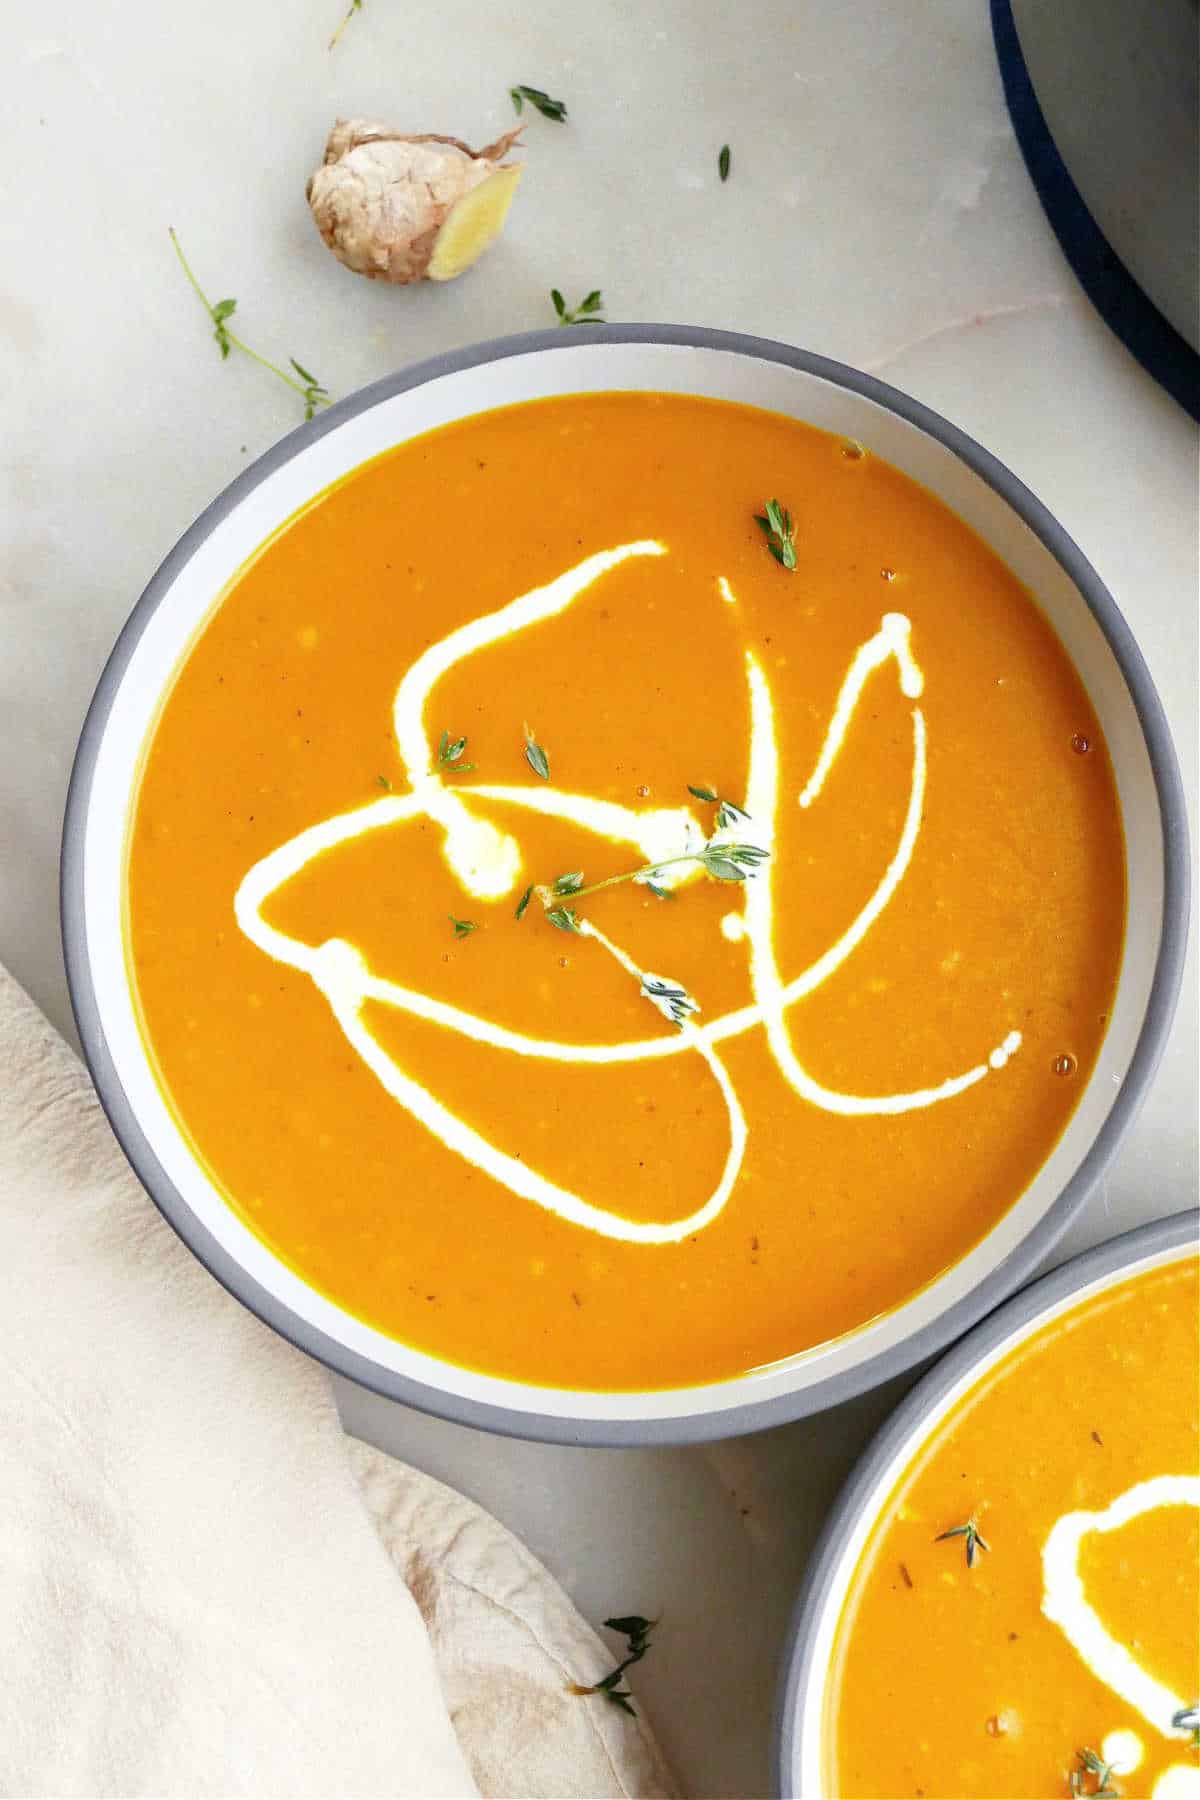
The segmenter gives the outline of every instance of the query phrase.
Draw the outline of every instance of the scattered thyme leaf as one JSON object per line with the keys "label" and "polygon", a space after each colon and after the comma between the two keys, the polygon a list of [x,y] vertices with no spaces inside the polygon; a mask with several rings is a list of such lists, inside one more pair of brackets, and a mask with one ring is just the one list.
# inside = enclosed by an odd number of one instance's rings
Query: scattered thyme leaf
{"label": "scattered thyme leaf", "polygon": [[437,755],[438,766],[450,773],[463,773],[472,771],[478,766],[472,763],[463,764],[461,760],[469,739],[464,735],[452,741],[447,730],[441,733]]}
{"label": "scattered thyme leaf", "polygon": [[305,383],[303,394],[305,401],[305,420],[311,420],[318,405],[326,405],[330,403],[330,397],[327,389],[294,358],[289,358],[292,367]]}
{"label": "scattered thyme leaf", "polygon": [[698,1002],[680,984],[647,971],[642,974],[640,994],[654,1005],[668,1021],[682,1028],[690,1015],[701,1010]]}
{"label": "scattered thyme leaf", "polygon": [[537,742],[527,724],[524,727],[525,748],[524,752],[527,763],[536,775],[545,782],[550,780],[550,767],[548,757],[545,751]]}
{"label": "scattered thyme leaf", "polygon": [[606,1700],[633,1716],[637,1716],[633,1706],[631,1692],[620,1684],[624,1673],[628,1668],[642,1659],[650,1647],[649,1633],[659,1621],[646,1619],[638,1614],[604,1620],[605,1627],[627,1637],[627,1653],[607,1676],[590,1686],[570,1684],[569,1692],[578,1695],[602,1694]]}
{"label": "scattered thyme leaf", "polygon": [[670,889],[656,883],[647,877],[642,877],[641,882],[655,897],[661,900],[674,900],[676,897]]}
{"label": "scattered thyme leaf", "polygon": [[951,1528],[935,1537],[934,1542],[941,1542],[960,1537],[965,1539],[965,1556],[968,1569],[974,1566],[978,1551],[990,1551],[991,1546],[979,1531],[976,1519],[972,1515],[964,1524]]}
{"label": "scattered thyme leaf", "polygon": [[191,268],[174,229],[168,228],[171,241],[186,278],[204,307],[214,327],[214,335],[222,360],[228,359],[231,348],[236,348],[269,371],[301,397],[305,404],[305,420],[312,419],[317,407],[331,404],[328,391],[291,358],[292,367],[303,380],[298,380],[250,346],[227,327],[227,321],[235,313],[237,302],[234,298],[226,298],[214,303],[210,302]]}
{"label": "scattered thyme leaf", "polygon": [[592,290],[573,308],[568,308],[560,290],[552,288],[550,295],[560,326],[606,323],[603,317],[604,305],[601,290]]}
{"label": "scattered thyme leaf", "polygon": [[727,181],[730,173],[731,159],[730,145],[726,144],[721,147],[718,158],[718,166],[719,176],[722,183]]}
{"label": "scattered thyme leaf", "polygon": [[[1071,1772],[1070,1789],[1073,1796],[1087,1794],[1091,1800],[1119,1800],[1121,1790],[1111,1784],[1115,1766],[1105,1761],[1093,1750],[1086,1747],[1076,1752],[1079,1767]],[[1086,1791],[1083,1786],[1084,1775],[1095,1777],[1096,1785]]]}
{"label": "scattered thyme leaf", "polygon": [[515,917],[518,921],[522,919],[528,907],[534,891],[532,884],[526,888],[515,909]]}
{"label": "scattered thyme leaf", "polygon": [[1190,1732],[1192,1746],[1200,1746],[1200,1702],[1197,1702],[1176,1712],[1172,1718],[1172,1725],[1175,1729]]}
{"label": "scattered thyme leaf", "polygon": [[569,933],[580,933],[576,910],[571,908],[561,907],[548,909],[546,915],[549,922],[557,928]]}
{"label": "scattered thyme leaf", "polygon": [[378,774],[376,778],[376,782],[385,792],[392,792],[392,785],[389,779],[383,774]]}
{"label": "scattered thyme leaf", "polygon": [[329,42],[328,49],[333,50],[354,14],[362,9],[363,0],[350,0],[350,4],[344,16],[338,25]]}
{"label": "scattered thyme leaf", "polygon": [[528,100],[540,114],[556,122],[565,122],[567,118],[567,108],[565,102],[552,98],[544,91],[525,84],[518,84],[508,90],[517,115],[522,114],[524,101]]}
{"label": "scattered thyme leaf", "polygon": [[755,520],[768,538],[768,549],[785,570],[794,572],[797,565],[793,522],[789,511],[781,506],[777,498],[766,501],[764,514],[755,516]]}
{"label": "scattered thyme leaf", "polygon": [[718,794],[710,788],[691,784],[687,784],[687,791],[700,801],[707,803],[716,803],[719,798]]}
{"label": "scattered thyme leaf", "polygon": [[572,871],[558,877],[553,884],[551,891],[555,896],[566,896],[578,893],[583,886],[584,878],[582,871]]}
{"label": "scattered thyme leaf", "polygon": [[750,815],[734,803],[726,800],[721,800],[717,816],[717,827],[721,830],[727,830],[745,823],[750,822]]}
{"label": "scattered thyme leaf", "polygon": [[464,919],[459,919],[452,915],[447,915],[453,927],[455,939],[462,939],[479,929],[478,923]]}
{"label": "scattered thyme leaf", "polygon": [[758,846],[738,843],[728,844],[710,844],[698,855],[702,865],[709,874],[720,880],[744,880],[748,872],[753,873],[762,862],[768,859],[770,852]]}

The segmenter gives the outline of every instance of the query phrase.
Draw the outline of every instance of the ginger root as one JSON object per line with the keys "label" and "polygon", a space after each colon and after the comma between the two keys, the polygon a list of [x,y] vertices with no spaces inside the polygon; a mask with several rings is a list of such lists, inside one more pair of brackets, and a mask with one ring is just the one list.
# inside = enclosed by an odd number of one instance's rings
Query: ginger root
{"label": "ginger root", "polygon": [[373,120],[338,120],[329,135],[322,165],[311,177],[306,189],[312,215],[326,244],[345,266],[370,278],[398,284],[454,278],[472,264],[502,230],[521,172],[521,165],[503,165],[503,159],[521,135],[519,127],[478,152],[453,137],[403,134]]}

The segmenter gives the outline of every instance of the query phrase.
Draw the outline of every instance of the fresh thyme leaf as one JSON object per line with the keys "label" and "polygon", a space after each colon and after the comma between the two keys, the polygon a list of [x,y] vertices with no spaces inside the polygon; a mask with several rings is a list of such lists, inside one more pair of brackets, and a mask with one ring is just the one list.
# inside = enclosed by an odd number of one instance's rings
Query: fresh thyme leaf
{"label": "fresh thyme leaf", "polygon": [[747,872],[752,872],[769,857],[769,852],[756,845],[734,843],[730,844],[711,844],[699,853],[699,859],[706,871],[717,879],[740,881],[745,879]]}
{"label": "fresh thyme leaf", "polygon": [[722,183],[727,181],[730,173],[731,159],[730,145],[724,144],[719,152],[718,163],[719,176]]}
{"label": "fresh thyme leaf", "polygon": [[990,1551],[991,1546],[979,1531],[973,1515],[964,1524],[951,1528],[935,1537],[934,1542],[940,1542],[959,1537],[964,1538],[967,1569],[973,1568],[979,1550]]}
{"label": "fresh thyme leaf", "polygon": [[602,316],[604,305],[601,290],[592,290],[573,308],[568,308],[560,290],[552,289],[550,295],[560,325],[565,326],[584,324],[601,324],[605,322]]}
{"label": "fresh thyme leaf", "polygon": [[253,348],[228,328],[226,321],[236,312],[237,300],[228,297],[215,303],[210,302],[191,268],[174,229],[169,227],[169,236],[185,276],[207,313],[214,327],[214,335],[222,360],[228,359],[231,348],[236,348],[269,371],[301,397],[305,404],[305,420],[312,419],[317,407],[331,404],[328,391],[293,359],[289,359],[302,381],[295,378]]}
{"label": "fresh thyme leaf", "polygon": [[1197,1702],[1176,1712],[1172,1718],[1172,1725],[1175,1729],[1191,1732],[1191,1745],[1200,1746],[1200,1702]]}
{"label": "fresh thyme leaf", "polygon": [[607,1618],[604,1622],[605,1627],[629,1638],[631,1651],[637,1644],[643,1651],[648,1646],[645,1642],[649,1632],[659,1623],[638,1614]]}
{"label": "fresh thyme leaf", "polygon": [[518,921],[522,919],[528,907],[534,891],[532,884],[526,888],[515,910],[515,917]]}
{"label": "fresh thyme leaf", "polygon": [[717,816],[717,827],[721,830],[726,830],[738,825],[750,822],[750,815],[734,803],[726,800],[721,800]]}
{"label": "fresh thyme leaf", "polygon": [[676,897],[671,890],[658,884],[646,877],[641,877],[641,883],[657,898],[661,900],[672,900]]}
{"label": "fresh thyme leaf", "polygon": [[460,774],[474,771],[478,767],[473,763],[463,763],[461,759],[468,740],[465,735],[451,741],[448,731],[441,732],[437,754],[437,760],[439,767],[449,774]]}
{"label": "fresh thyme leaf", "polygon": [[703,864],[707,872],[716,879],[724,881],[744,881],[746,872],[735,862],[721,855],[714,850],[704,853]]}
{"label": "fresh thyme leaf", "polygon": [[[1088,1794],[1091,1800],[1119,1800],[1121,1790],[1111,1784],[1115,1766],[1107,1762],[1092,1749],[1084,1748],[1076,1752],[1079,1767],[1071,1772],[1070,1787],[1073,1796]],[[1086,1791],[1083,1786],[1084,1775],[1095,1777],[1096,1785]]]}
{"label": "fresh thyme leaf", "polygon": [[459,919],[452,915],[448,915],[453,927],[455,939],[460,939],[468,936],[479,928],[478,923],[464,919]]}
{"label": "fresh thyme leaf", "polygon": [[335,47],[346,27],[355,13],[362,9],[363,0],[350,0],[350,5],[330,40],[328,47],[331,51]]}
{"label": "fresh thyme leaf", "polygon": [[551,891],[556,896],[568,896],[576,893],[583,887],[584,877],[582,871],[572,871],[557,878],[553,884]]}
{"label": "fresh thyme leaf", "polygon": [[794,572],[797,565],[792,518],[789,511],[781,506],[777,498],[766,501],[764,514],[755,516],[756,522],[771,541],[766,545],[770,552],[786,571]]}
{"label": "fresh thyme leaf", "polygon": [[309,420],[313,417],[317,406],[330,403],[330,397],[327,390],[319,381],[300,365],[295,358],[288,358],[292,366],[306,385],[303,392],[306,405],[305,419]]}
{"label": "fresh thyme leaf", "polygon": [[569,908],[561,907],[547,910],[546,916],[550,923],[559,929],[569,933],[580,933],[576,910]]}
{"label": "fresh thyme leaf", "polygon": [[[649,1000],[669,1022],[682,1027],[691,1014],[701,1010],[698,1002],[679,984],[646,971],[642,976],[640,990],[641,996]],[[614,1624],[612,1628],[624,1631],[631,1624],[632,1620],[624,1620],[619,1624]]]}
{"label": "fresh thyme leaf", "polygon": [[376,778],[377,783],[383,790],[388,792],[392,791],[392,785],[389,779],[382,774],[378,774]]}
{"label": "fresh thyme leaf", "polygon": [[550,766],[546,752],[537,742],[527,724],[524,728],[525,746],[524,754],[528,765],[539,778],[545,781],[550,780]]}
{"label": "fresh thyme leaf", "polygon": [[567,108],[565,102],[552,98],[544,91],[525,84],[519,84],[508,90],[518,116],[523,112],[523,104],[526,99],[544,116],[556,122],[565,122],[567,117]]}
{"label": "fresh thyme leaf", "polygon": [[716,803],[719,798],[718,794],[710,788],[691,784],[687,784],[687,791],[699,800],[706,803]]}

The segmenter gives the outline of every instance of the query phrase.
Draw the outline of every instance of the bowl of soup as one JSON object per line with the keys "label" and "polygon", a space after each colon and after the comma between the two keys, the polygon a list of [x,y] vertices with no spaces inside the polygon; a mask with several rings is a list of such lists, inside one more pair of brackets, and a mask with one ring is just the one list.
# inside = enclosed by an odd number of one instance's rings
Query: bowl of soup
{"label": "bowl of soup", "polygon": [[64,833],[63,912],[69,979],[86,1056],[116,1132],[153,1199],[211,1272],[269,1323],[334,1368],[389,1395],[468,1423],[574,1443],[681,1441],[757,1428],[825,1405],[943,1347],[1032,1271],[1109,1159],[1151,1076],[1179,984],[1187,860],[1178,773],[1153,684],[1116,606],[1075,545],[1013,476],[951,425],[873,379],[785,346],[688,328],[616,327],[503,340],[408,370],[335,406],[243,473],[186,534],[138,603],[105,671],[82,736]]}
{"label": "bowl of soup", "polygon": [[1022,1292],[967,1336],[908,1396],[850,1477],[811,1561],[793,1627],[779,1716],[779,1790],[783,1795],[1025,1800],[1032,1794],[1186,1800],[1200,1792],[1200,1543],[1200,1449],[1197,1442],[1198,1215],[1193,1212],[1143,1227],[1072,1261]]}

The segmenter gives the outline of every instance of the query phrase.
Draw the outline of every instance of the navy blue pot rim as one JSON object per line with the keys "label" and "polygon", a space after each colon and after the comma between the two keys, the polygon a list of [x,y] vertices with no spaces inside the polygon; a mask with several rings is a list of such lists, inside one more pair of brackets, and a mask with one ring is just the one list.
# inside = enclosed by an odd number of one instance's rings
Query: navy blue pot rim
{"label": "navy blue pot rim", "polygon": [[1056,146],[1038,99],[1024,58],[1010,0],[991,0],[991,23],[1006,101],[1026,167],[1049,223],[1074,274],[1105,323],[1145,369],[1193,419],[1200,420],[1200,357],[1153,303],[1105,237],[1068,170]]}
{"label": "navy blue pot rim", "polygon": [[287,435],[234,479],[184,533],[150,580],[116,640],[84,721],[68,789],[60,861],[60,913],[67,984],[84,1055],[108,1120],[135,1173],[172,1228],[217,1281],[281,1336],[330,1369],[388,1398],[464,1425],[505,1435],[570,1445],[623,1447],[706,1442],[775,1426],[826,1409],[937,1355],[1036,1272],[1100,1178],[1139,1109],[1161,1056],[1181,984],[1188,923],[1190,873],[1185,801],[1169,727],[1145,661],[1116,603],[1082,552],[1049,511],[1011,471],[967,434],[902,391],[839,362],[783,343],[711,328],[655,324],[589,326],[587,345],[657,345],[731,353],[801,371],[869,399],[939,441],[1003,498],[1057,560],[1082,595],[1121,668],[1147,744],[1163,825],[1164,882],[1162,931],[1146,1012],[1121,1090],[1078,1169],[1030,1232],[964,1297],[896,1346],[835,1375],[783,1395],[683,1417],[572,1418],[538,1413],[532,1385],[528,1410],[465,1397],[382,1367],[300,1317],[257,1282],[202,1224],[174,1187],[147,1140],[118,1076],[104,1032],[89,965],[83,885],[85,830],[98,751],[124,670],[154,611],[183,567],[232,508],[274,471],[361,411],[441,377],[513,357],[570,350],[582,341],[571,331],[555,327],[491,340],[432,357],[362,388]]}
{"label": "navy blue pot rim", "polygon": [[911,1438],[915,1448],[917,1429],[948,1392],[1004,1340],[1091,1283],[1158,1253],[1200,1245],[1200,1209],[1190,1209],[1135,1227],[1078,1255],[1012,1296],[965,1336],[925,1374],[876,1433],[839,1492],[811,1554],[787,1632],[776,1703],[773,1739],[775,1792],[784,1800],[791,1800],[801,1792],[792,1781],[804,1746],[799,1723],[799,1699],[807,1684],[812,1661],[811,1642],[816,1624],[830,1597],[838,1563],[863,1505],[868,1503],[881,1476]]}

